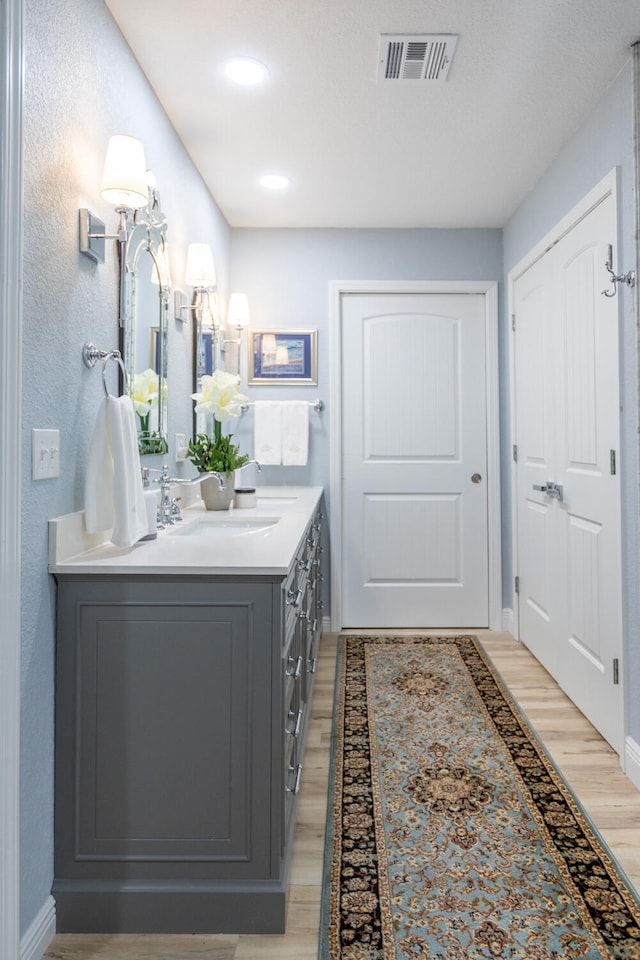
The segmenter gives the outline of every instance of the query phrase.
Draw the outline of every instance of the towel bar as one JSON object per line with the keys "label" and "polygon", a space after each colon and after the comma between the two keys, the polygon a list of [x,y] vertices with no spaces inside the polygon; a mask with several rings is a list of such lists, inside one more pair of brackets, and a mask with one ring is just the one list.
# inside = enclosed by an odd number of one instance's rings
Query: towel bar
{"label": "towel bar", "polygon": [[[325,405],[323,399],[317,399],[308,402],[309,406],[313,408],[317,413],[321,413],[324,409]],[[248,407],[255,405],[255,401],[251,401],[242,407],[242,412],[248,409]]]}
{"label": "towel bar", "polygon": [[82,354],[85,365],[89,368],[93,368],[99,359],[103,359],[102,377],[104,390],[107,397],[112,396],[109,392],[106,381],[106,369],[108,362],[112,359],[117,361],[122,373],[125,390],[126,395],[129,391],[129,378],[119,350],[106,351],[98,349],[92,342],[86,342],[83,346]]}

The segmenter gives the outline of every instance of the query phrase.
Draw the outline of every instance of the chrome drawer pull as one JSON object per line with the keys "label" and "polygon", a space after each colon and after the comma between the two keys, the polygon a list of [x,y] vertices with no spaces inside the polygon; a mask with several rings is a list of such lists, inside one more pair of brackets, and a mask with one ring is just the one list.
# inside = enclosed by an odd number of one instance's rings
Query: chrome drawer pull
{"label": "chrome drawer pull", "polygon": [[310,558],[305,561],[300,558],[297,562],[297,566],[298,570],[308,573],[310,569],[311,565],[313,561]]}
{"label": "chrome drawer pull", "polygon": [[316,671],[317,658],[315,657],[311,659],[307,660],[309,672],[313,675]]}
{"label": "chrome drawer pull", "polygon": [[287,669],[286,673],[288,677],[291,677],[295,680],[299,679],[301,674],[303,660],[302,656],[298,656],[294,661],[294,657],[288,656],[288,665],[292,667],[295,662],[295,667],[292,671]]}
{"label": "chrome drawer pull", "polygon": [[286,787],[286,791],[291,793],[294,795],[298,795],[300,788],[300,783],[302,768],[302,764],[297,764],[296,767],[289,765],[289,772],[291,773],[296,772],[295,782],[293,788],[287,785]]}
{"label": "chrome drawer pull", "polygon": [[294,588],[290,588],[287,595],[287,604],[295,607],[299,606],[302,600],[304,593],[304,588],[300,588],[296,591]]}
{"label": "chrome drawer pull", "polygon": [[304,713],[304,709],[300,707],[297,711],[289,710],[288,715],[288,719],[293,720],[295,717],[295,723],[292,729],[286,728],[286,734],[294,737],[294,739],[299,737]]}

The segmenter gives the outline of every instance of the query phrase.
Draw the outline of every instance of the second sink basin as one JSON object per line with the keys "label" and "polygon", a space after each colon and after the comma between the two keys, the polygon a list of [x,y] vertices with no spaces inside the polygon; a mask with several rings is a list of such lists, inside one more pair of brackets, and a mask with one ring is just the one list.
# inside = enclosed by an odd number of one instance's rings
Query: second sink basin
{"label": "second sink basin", "polygon": [[206,535],[232,537],[261,534],[266,535],[279,521],[280,517],[239,517],[227,515],[220,516],[213,515],[199,518],[182,526],[177,527],[170,532],[174,535],[191,536],[201,536]]}

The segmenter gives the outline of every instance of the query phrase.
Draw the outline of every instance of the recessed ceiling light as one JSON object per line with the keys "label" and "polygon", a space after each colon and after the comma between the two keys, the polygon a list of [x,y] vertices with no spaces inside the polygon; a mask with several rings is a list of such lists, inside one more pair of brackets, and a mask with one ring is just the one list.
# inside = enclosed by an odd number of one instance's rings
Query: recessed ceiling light
{"label": "recessed ceiling light", "polygon": [[239,84],[248,86],[257,85],[263,82],[268,77],[268,70],[266,66],[259,61],[251,58],[237,58],[228,61],[225,67],[225,72],[229,79]]}
{"label": "recessed ceiling light", "polygon": [[286,188],[290,183],[289,179],[281,175],[275,174],[265,174],[260,179],[260,184],[265,188],[273,190],[280,190]]}

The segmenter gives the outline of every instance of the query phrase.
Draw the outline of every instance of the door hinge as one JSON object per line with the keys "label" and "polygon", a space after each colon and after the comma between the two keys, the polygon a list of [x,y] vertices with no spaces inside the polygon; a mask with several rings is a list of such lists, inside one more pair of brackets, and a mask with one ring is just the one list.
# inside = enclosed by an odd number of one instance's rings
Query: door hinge
{"label": "door hinge", "polygon": [[516,316],[514,312],[511,317],[511,326],[512,332],[515,332],[516,328]]}
{"label": "door hinge", "polygon": [[520,589],[520,580],[519,576],[515,576],[514,581],[514,585],[515,593],[519,595]]}
{"label": "door hinge", "polygon": [[613,448],[610,451],[610,472],[612,476],[616,476],[616,452]]}
{"label": "door hinge", "polygon": [[619,659],[614,657],[613,662],[613,681],[614,685],[619,685]]}
{"label": "door hinge", "polygon": [[513,461],[517,463],[518,461],[518,449],[517,444],[513,444],[512,451],[512,453]]}

